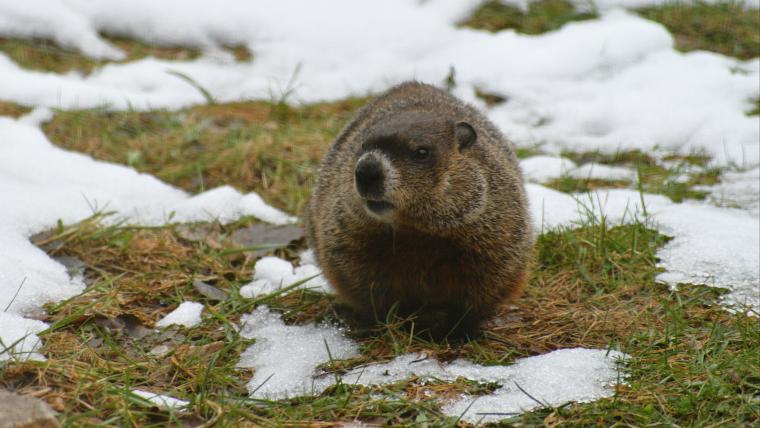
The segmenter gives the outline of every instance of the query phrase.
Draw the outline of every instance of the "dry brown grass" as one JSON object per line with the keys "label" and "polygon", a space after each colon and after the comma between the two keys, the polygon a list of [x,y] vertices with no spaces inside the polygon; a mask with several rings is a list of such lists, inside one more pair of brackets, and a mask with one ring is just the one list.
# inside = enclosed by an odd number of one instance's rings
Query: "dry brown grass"
{"label": "dry brown grass", "polygon": [[[22,39],[0,38],[0,51],[6,54],[21,67],[29,69],[49,72],[64,73],[74,71],[88,74],[98,67],[111,62],[128,62],[150,57],[168,60],[191,60],[197,58],[201,53],[200,49],[190,47],[153,45],[122,37],[104,36],[107,41],[125,52],[126,56],[125,60],[115,61],[97,60],[85,56],[75,50],[62,47],[49,40],[43,39]],[[252,59],[252,53],[244,46],[231,46],[225,48],[239,61],[247,61]]]}
{"label": "dry brown grass", "polygon": [[0,116],[8,116],[16,118],[30,112],[31,110],[30,108],[13,103],[12,102],[0,101]]}
{"label": "dry brown grass", "polygon": [[632,186],[632,182],[621,180],[593,179],[594,178],[576,178],[568,176],[558,178],[554,179],[545,184],[545,186],[564,192],[570,193],[579,192],[587,192],[599,189],[622,188],[628,188]]}

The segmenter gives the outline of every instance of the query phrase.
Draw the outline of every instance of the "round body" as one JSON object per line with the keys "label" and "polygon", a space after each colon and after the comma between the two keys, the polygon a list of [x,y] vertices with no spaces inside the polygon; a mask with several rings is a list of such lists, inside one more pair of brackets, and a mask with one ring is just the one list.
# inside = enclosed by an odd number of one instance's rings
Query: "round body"
{"label": "round body", "polygon": [[500,304],[514,297],[526,283],[531,260],[532,235],[522,176],[514,152],[496,127],[475,109],[433,86],[411,82],[394,87],[365,106],[338,136],[324,159],[315,190],[305,212],[307,239],[325,276],[342,298],[362,316],[383,321],[392,307],[401,315],[418,314],[418,330],[427,328],[434,336],[473,331],[482,320],[492,316]]}

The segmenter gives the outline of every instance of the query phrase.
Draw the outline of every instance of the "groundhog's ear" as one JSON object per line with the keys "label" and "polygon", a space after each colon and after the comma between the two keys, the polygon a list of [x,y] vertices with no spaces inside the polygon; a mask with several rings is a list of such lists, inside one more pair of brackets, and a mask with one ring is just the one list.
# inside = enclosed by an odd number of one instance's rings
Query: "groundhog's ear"
{"label": "groundhog's ear", "polygon": [[459,150],[463,150],[469,147],[475,143],[477,139],[477,135],[473,127],[469,124],[465,122],[460,122],[456,124],[455,131],[455,137],[457,141]]}

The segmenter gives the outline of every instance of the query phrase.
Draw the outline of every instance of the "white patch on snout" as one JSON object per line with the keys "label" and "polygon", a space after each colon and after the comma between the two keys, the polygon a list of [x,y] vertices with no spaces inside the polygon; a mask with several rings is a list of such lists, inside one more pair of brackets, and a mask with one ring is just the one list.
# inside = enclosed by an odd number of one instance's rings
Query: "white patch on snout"
{"label": "white patch on snout", "polygon": [[[383,185],[384,183],[383,193],[386,198],[390,196],[397,187],[398,179],[398,173],[391,161],[386,154],[378,150],[373,150],[363,154],[357,161],[357,165],[365,160],[374,160],[380,163],[384,176]],[[391,199],[389,202],[393,202]]]}

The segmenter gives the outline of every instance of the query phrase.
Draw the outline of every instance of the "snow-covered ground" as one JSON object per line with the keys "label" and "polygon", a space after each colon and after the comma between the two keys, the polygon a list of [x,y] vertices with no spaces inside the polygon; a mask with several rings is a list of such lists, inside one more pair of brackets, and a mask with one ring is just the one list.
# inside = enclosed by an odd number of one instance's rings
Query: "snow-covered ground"
{"label": "snow-covered ground", "polygon": [[[475,102],[473,87],[503,95],[509,101],[489,113],[509,137],[522,144],[541,144],[544,150],[593,148],[607,151],[657,148],[686,152],[703,148],[721,164],[758,165],[760,134],[755,120],[743,114],[759,94],[760,60],[742,61],[709,52],[680,53],[673,49],[673,38],[661,25],[619,10],[610,10],[599,19],[568,24],[558,31],[533,37],[506,30],[495,34],[454,26],[478,2],[474,0],[390,0],[382,1],[326,0],[318,2],[291,0],[248,2],[219,0],[209,9],[207,0],[165,1],[97,1],[31,0],[24,2],[0,1],[0,34],[47,36],[90,55],[111,58],[119,55],[97,32],[133,37],[152,43],[195,45],[208,48],[210,54],[194,61],[169,61],[150,58],[124,64],[109,64],[84,77],[73,72],[65,75],[23,70],[0,54],[0,80],[14,84],[0,86],[0,98],[28,105],[69,108],[105,105],[121,109],[173,108],[205,102],[203,95],[168,70],[179,71],[195,80],[219,101],[282,96],[289,81],[293,81],[292,101],[330,100],[387,88],[392,83],[412,78],[441,83],[453,67],[458,95]],[[238,63],[213,48],[236,44],[246,45],[254,55],[253,61]]]}
{"label": "snow-covered ground", "polygon": [[[449,363],[442,363],[423,354],[405,354],[388,362],[357,367],[340,376],[342,382],[351,385],[381,385],[399,382],[414,376],[424,380],[454,381],[459,377],[483,383],[497,382],[500,386],[493,393],[478,397],[463,395],[454,401],[442,403],[444,413],[474,423],[495,421],[539,407],[561,405],[571,401],[586,402],[613,395],[612,387],[624,376],[618,371],[617,362],[625,358],[624,354],[614,351],[575,348],[559,350],[543,355],[521,359],[511,366],[484,366],[460,359]],[[241,355],[240,367],[255,368],[255,375],[247,384],[253,398],[280,399],[320,393],[338,381],[335,375],[318,373],[317,366],[335,359],[347,359],[358,355],[357,346],[331,326],[289,326],[284,324],[279,315],[260,305],[252,314],[242,320],[241,336],[256,339],[256,343]]]}
{"label": "snow-covered ground", "polygon": [[[601,19],[568,24],[556,32],[531,37],[506,30],[495,34],[455,26],[478,0],[297,1],[171,0],[158,1],[0,0],[0,37],[46,37],[93,58],[120,59],[124,53],[104,40],[99,33],[131,37],[151,43],[202,47],[206,54],[193,61],[143,60],[105,65],[88,75],[48,73],[23,69],[0,52],[0,99],[37,108],[23,119],[0,118],[0,310],[0,349],[15,343],[14,352],[41,358],[34,353],[43,324],[30,318],[45,304],[81,293],[84,283],[29,242],[28,237],[62,222],[73,223],[100,211],[114,211],[131,222],[145,224],[213,219],[229,221],[248,214],[273,223],[286,223],[294,219],[267,205],[254,193],[243,195],[226,186],[192,196],[128,167],[98,161],[54,147],[38,127],[57,108],[67,109],[100,106],[116,109],[178,108],[206,102],[200,91],[168,71],[184,72],[220,101],[278,98],[292,89],[288,102],[331,100],[380,90],[408,78],[440,84],[455,69],[456,95],[484,107],[474,95],[476,88],[504,96],[508,100],[487,113],[518,146],[536,148],[553,155],[563,150],[612,152],[634,148],[660,155],[698,151],[711,155],[715,166],[739,168],[711,190],[709,201],[674,204],[665,197],[624,190],[600,191],[590,195],[565,195],[537,184],[565,174],[578,177],[635,181],[632,171],[600,165],[579,165],[550,155],[524,160],[530,200],[538,230],[573,224],[592,212],[617,223],[643,214],[642,200],[656,227],[673,238],[658,254],[665,272],[658,278],[667,283],[707,284],[729,289],[725,303],[760,306],[760,225],[758,219],[758,165],[760,161],[760,130],[757,117],[747,117],[751,99],[759,97],[760,60],[741,61],[710,52],[676,52],[671,35],[661,26],[614,7],[638,5],[640,0],[604,0]],[[521,362],[487,378],[504,383],[500,389],[475,403],[470,411],[488,412],[493,401],[516,394],[510,379],[528,383],[566,374],[579,389],[542,397],[551,404],[592,399],[607,394],[612,364],[596,350],[578,350],[578,354],[554,353]],[[245,324],[253,337],[305,336],[315,349],[333,341],[345,356],[353,355],[354,345],[329,326],[289,327],[262,309],[250,316],[260,324]],[[318,268],[306,262],[297,268],[282,260],[262,259],[251,284],[240,291],[251,297],[318,274]],[[485,370],[464,362],[422,370],[425,375],[450,379]],[[247,352],[248,364],[264,368],[278,351],[260,342]],[[271,389],[273,394],[291,395],[324,359],[318,355],[285,390]],[[220,46],[245,44],[254,55],[252,61],[236,62]],[[319,276],[303,286],[328,289]],[[464,410],[455,402],[445,409]],[[271,391],[266,384],[257,393]]]}
{"label": "snow-covered ground", "polygon": [[554,179],[566,176],[581,179],[594,179],[618,181],[633,181],[636,177],[636,172],[628,168],[589,163],[579,166],[571,160],[560,156],[553,156],[537,155],[526,159],[521,162],[524,177],[528,181],[538,183],[546,183]]}

